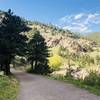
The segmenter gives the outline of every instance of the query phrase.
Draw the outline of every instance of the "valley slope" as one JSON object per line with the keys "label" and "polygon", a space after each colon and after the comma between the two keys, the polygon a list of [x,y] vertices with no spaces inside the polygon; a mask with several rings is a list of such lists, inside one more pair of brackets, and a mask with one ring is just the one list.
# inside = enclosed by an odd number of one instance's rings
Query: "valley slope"
{"label": "valley slope", "polygon": [[93,32],[95,33],[91,33],[85,36],[88,38],[88,39],[96,41],[99,46],[100,44],[100,32]]}

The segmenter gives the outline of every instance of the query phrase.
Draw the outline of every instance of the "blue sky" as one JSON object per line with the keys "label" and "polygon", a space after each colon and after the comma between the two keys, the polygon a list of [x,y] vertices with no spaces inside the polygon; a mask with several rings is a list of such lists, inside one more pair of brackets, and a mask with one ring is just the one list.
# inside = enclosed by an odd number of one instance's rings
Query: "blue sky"
{"label": "blue sky", "polygon": [[35,21],[33,20],[35,20],[46,23],[52,23],[61,27],[65,29],[70,29],[70,30],[83,33],[95,31],[100,31],[100,0],[0,0],[0,9],[2,10],[6,10],[10,8],[16,14],[27,19]]}

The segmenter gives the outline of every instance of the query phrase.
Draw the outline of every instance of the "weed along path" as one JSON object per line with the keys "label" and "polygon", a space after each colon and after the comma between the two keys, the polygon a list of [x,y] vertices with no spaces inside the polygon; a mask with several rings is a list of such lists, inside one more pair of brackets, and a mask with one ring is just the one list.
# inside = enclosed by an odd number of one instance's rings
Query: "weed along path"
{"label": "weed along path", "polygon": [[61,82],[54,80],[48,79],[42,76],[37,75],[33,75],[25,73],[26,72],[17,71],[13,70],[13,72],[19,80],[20,82],[20,92],[19,92],[17,100],[100,100],[100,96],[95,96],[97,95],[92,94],[87,91],[80,89],[72,85]]}

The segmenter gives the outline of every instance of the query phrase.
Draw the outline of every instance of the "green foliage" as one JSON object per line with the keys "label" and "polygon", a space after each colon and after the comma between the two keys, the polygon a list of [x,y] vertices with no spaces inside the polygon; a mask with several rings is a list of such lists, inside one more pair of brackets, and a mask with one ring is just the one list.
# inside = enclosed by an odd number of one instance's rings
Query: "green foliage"
{"label": "green foliage", "polygon": [[63,60],[61,56],[57,55],[52,55],[54,56],[49,57],[49,64],[50,68],[54,70],[58,70],[59,69],[61,65]]}
{"label": "green foliage", "polygon": [[[10,65],[12,60],[14,59],[15,55],[23,55],[23,54],[26,50],[26,41],[27,39],[25,35],[20,34],[20,33],[28,30],[28,28],[25,24],[23,20],[18,16],[14,15],[13,14],[10,9],[8,12],[3,12],[3,16],[4,16],[3,18],[1,13],[0,15],[0,19],[1,17],[0,22],[0,69],[4,71],[6,75],[10,74]],[[3,58],[3,59],[1,58],[2,56]]]}
{"label": "green foliage", "polygon": [[16,77],[10,76],[11,77],[4,76],[0,76],[0,100],[17,100],[17,94],[18,90],[19,86],[18,88],[18,83],[16,79],[14,78]]}
{"label": "green foliage", "polygon": [[25,57],[16,56],[14,60],[13,59],[12,63],[15,68],[19,67],[23,67],[21,66],[25,67],[27,64],[27,59],[26,61]]}
{"label": "green foliage", "polygon": [[40,36],[40,33],[36,28],[33,33],[33,37],[29,42],[28,44],[29,46],[28,61],[30,61],[32,67],[31,67],[34,73],[43,74],[49,73],[50,72],[48,64],[48,59],[47,58],[49,57],[49,53],[48,48],[46,44],[45,40],[41,34]]}
{"label": "green foliage", "polygon": [[94,71],[90,72],[89,76],[88,76],[84,79],[84,83],[87,85],[92,86],[100,86],[100,74],[99,74],[96,72],[92,72]]}

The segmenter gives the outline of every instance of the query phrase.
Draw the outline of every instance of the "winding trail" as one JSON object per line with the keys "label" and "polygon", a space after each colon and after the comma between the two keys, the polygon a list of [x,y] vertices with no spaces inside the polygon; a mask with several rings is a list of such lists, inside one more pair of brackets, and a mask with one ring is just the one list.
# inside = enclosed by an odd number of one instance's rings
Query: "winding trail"
{"label": "winding trail", "polygon": [[70,84],[67,84],[63,82],[61,82],[54,80],[48,79],[42,76],[36,75],[32,75],[24,72],[18,71],[13,70],[12,72],[14,73],[19,80],[20,82],[20,92],[19,92],[17,100],[100,100],[100,96],[97,96],[88,92],[88,91],[83,90],[74,86]]}

